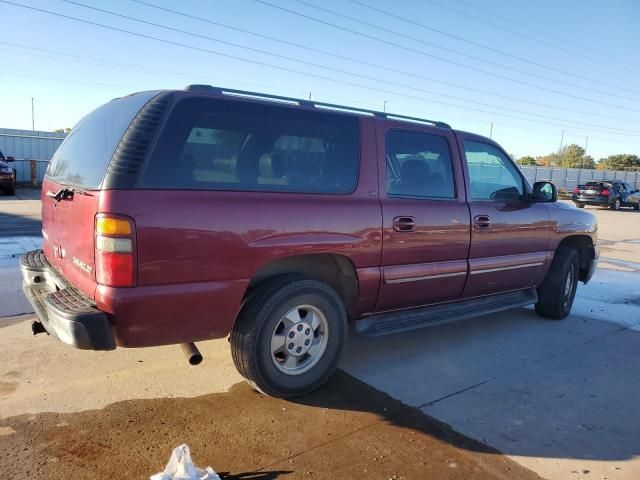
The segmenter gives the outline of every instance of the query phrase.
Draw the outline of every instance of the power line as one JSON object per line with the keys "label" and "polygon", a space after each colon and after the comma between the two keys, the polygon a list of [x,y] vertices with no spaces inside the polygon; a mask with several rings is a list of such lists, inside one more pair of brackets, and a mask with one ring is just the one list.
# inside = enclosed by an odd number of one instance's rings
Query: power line
{"label": "power line", "polygon": [[[349,0],[350,2],[405,22],[450,38],[511,58],[525,63],[584,80],[601,85],[629,92],[635,94],[640,94],[640,92],[636,91],[620,86],[611,84],[552,66],[537,62],[521,56],[512,54],[502,50],[441,30],[414,20],[368,4],[359,0]],[[540,77],[546,79],[548,77]]]}
{"label": "power line", "polygon": [[609,115],[566,108],[512,96],[497,93],[460,84],[440,80],[427,76],[366,61],[289,41],[263,34],[228,25],[202,17],[197,16],[153,4],[140,0],[130,0],[136,3],[141,4],[162,11],[210,24],[249,35],[259,38],[266,39],[312,52],[321,54],[362,65],[368,66],[392,73],[399,74],[448,86],[484,94],[496,97],[557,110],[565,112],[569,112],[629,122],[634,122],[634,120]]}
{"label": "power line", "polygon": [[[465,57],[524,75],[535,77],[567,86],[627,100],[640,101],[636,98],[629,97],[575,84],[511,67],[489,60],[450,48],[441,46],[410,35],[395,31],[382,26],[361,20],[358,18],[343,14],[327,8],[319,6],[303,0],[291,0],[297,3],[340,17],[348,20],[398,36],[451,53]],[[486,70],[482,70],[463,64],[432,55],[429,56],[458,65],[462,65],[466,68],[470,68],[488,74],[513,81],[513,78],[493,73]],[[268,2],[261,0],[253,0],[266,4],[273,5]],[[387,43],[388,42],[381,39],[377,40]]]}
{"label": "power line", "polygon": [[435,59],[467,69],[476,72],[499,78],[545,91],[597,104],[604,105],[624,110],[637,111],[620,105],[608,103],[577,95],[572,94],[547,87],[544,87],[521,80],[516,79],[485,70],[480,69],[458,62],[441,57],[419,50],[386,40],[323,20],[286,8],[273,4],[264,0],[252,0],[253,1],[283,11],[344,31],[385,44],[389,45],[427,57]]}
{"label": "power line", "polygon": [[[212,41],[254,52],[305,65],[323,69],[397,87],[410,89],[433,95],[437,95],[441,97],[449,98],[492,108],[500,108],[505,111],[509,111],[521,114],[559,121],[563,121],[579,125],[601,128],[609,128],[594,124],[583,122],[568,120],[552,116],[533,113],[505,107],[500,107],[487,103],[468,99],[452,95],[400,83],[384,81],[372,76],[356,73],[294,58],[266,51],[245,46],[231,42],[221,40],[217,38],[188,31],[137,18],[88,5],[72,0],[62,0],[65,2],[85,8],[134,21],[144,24]],[[620,129],[614,129],[631,133],[637,133],[631,130]]]}
{"label": "power line", "polygon": [[605,52],[583,46],[564,38],[552,34],[543,30],[536,28],[514,19],[475,5],[464,0],[458,0],[458,2],[466,6],[486,14],[492,17],[501,19],[508,23],[516,25],[534,32],[540,35],[546,36],[562,43],[571,45],[583,51],[585,50],[589,50],[598,55],[603,59],[609,60],[613,59],[617,63],[633,71],[639,71],[631,67],[630,65],[612,57],[609,52]]}
{"label": "power line", "polygon": [[[138,37],[161,42],[167,44],[240,61],[314,78],[393,95],[427,103],[438,104],[460,109],[488,114],[548,125],[558,125],[551,123],[521,117],[500,112],[493,112],[471,107],[458,105],[399,92],[333,78],[259,61],[236,56],[208,49],[161,38],[99,23],[55,12],[5,0],[0,0],[0,2],[43,13],[123,33]],[[627,133],[623,131],[603,130],[575,126],[572,128],[588,131],[595,131],[610,134],[629,136],[640,136],[638,132]],[[504,110],[499,107],[491,105],[489,107]]]}
{"label": "power line", "polygon": [[555,44],[546,40],[540,39],[508,27],[504,25],[493,22],[471,14],[467,12],[457,9],[448,5],[444,5],[432,0],[422,0],[443,9],[451,11],[459,15],[479,21],[485,24],[510,33],[539,43],[543,43],[551,46],[555,48],[569,53],[573,55],[577,55],[591,60],[600,61],[600,59],[586,54],[582,51],[570,49],[562,45]]}

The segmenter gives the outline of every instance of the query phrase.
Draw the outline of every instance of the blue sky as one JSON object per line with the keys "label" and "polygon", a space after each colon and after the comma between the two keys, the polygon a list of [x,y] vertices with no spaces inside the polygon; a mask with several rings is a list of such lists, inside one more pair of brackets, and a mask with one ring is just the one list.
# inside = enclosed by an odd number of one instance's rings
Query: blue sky
{"label": "blue sky", "polygon": [[[616,153],[640,153],[640,2],[633,0],[590,1],[424,0],[180,0],[145,0],[145,2],[232,27],[236,30],[160,10],[129,0],[78,0],[76,4],[57,0],[10,0],[25,5],[166,40],[164,42],[118,32],[0,2],[0,127],[31,129],[31,97],[35,98],[36,130],[73,126],[85,113],[112,98],[140,90],[183,87],[191,83],[206,83],[226,87],[303,97],[330,102],[381,110],[385,100],[388,111],[445,121],[458,128],[488,135],[493,121],[493,137],[514,155],[542,155],[558,149],[562,129],[565,143],[588,144],[588,153],[597,158]],[[80,3],[186,32],[179,32],[88,9]],[[238,28],[280,41],[243,33]],[[194,46],[196,50],[165,42]]]}

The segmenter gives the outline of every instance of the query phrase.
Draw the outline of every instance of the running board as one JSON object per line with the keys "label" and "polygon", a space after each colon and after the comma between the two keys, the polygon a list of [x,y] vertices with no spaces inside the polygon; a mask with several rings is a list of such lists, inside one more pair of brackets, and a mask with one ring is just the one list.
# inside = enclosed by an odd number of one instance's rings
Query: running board
{"label": "running board", "polygon": [[439,325],[448,322],[471,318],[526,306],[536,303],[538,299],[536,289],[530,289],[505,293],[436,305],[420,308],[373,315],[356,321],[355,330],[357,334],[376,336],[391,333],[405,332],[429,326]]}

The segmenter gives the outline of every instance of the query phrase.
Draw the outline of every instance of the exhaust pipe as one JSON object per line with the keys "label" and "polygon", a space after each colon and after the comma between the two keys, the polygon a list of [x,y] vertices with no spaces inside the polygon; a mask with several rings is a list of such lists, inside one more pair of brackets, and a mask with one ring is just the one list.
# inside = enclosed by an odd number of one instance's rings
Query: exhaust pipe
{"label": "exhaust pipe", "polygon": [[203,359],[202,355],[196,346],[192,341],[191,343],[184,343],[180,345],[184,354],[187,358],[189,364],[194,366],[200,364]]}

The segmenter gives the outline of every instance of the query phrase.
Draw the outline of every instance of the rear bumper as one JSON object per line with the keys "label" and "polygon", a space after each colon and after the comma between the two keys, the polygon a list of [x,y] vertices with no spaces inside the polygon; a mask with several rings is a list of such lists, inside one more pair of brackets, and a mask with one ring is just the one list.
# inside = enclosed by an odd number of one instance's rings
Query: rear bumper
{"label": "rear bumper", "polygon": [[574,194],[571,199],[576,203],[587,205],[606,206],[609,204],[609,197],[589,197],[577,195]]}
{"label": "rear bumper", "polygon": [[81,349],[96,350],[110,350],[116,347],[112,329],[106,314],[96,308],[94,303],[73,287],[51,267],[42,250],[36,250],[22,255],[20,259],[20,265],[23,278],[23,291],[34,309],[38,318],[48,333],[65,343]]}

